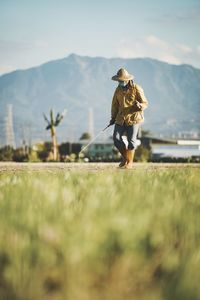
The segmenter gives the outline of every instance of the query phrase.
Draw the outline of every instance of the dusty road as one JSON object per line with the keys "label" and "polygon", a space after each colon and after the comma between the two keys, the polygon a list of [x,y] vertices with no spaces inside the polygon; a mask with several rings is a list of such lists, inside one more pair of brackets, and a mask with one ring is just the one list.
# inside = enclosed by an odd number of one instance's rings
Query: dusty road
{"label": "dusty road", "polygon": [[[61,171],[102,171],[106,170],[121,171],[125,170],[118,168],[118,163],[26,163],[4,162],[0,162],[0,173],[6,172],[29,171],[56,171],[54,170]],[[200,164],[194,163],[134,163],[133,169],[127,171],[132,171],[140,169],[147,170],[151,171],[159,169],[174,168],[178,169],[181,168],[200,168]]]}

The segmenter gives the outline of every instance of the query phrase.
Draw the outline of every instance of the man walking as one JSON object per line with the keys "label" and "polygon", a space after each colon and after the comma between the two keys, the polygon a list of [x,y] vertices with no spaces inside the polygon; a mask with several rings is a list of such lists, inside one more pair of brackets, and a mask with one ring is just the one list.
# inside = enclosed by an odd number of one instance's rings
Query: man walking
{"label": "man walking", "polygon": [[[133,160],[136,147],[136,139],[140,124],[144,121],[144,115],[143,110],[148,107],[148,102],[145,96],[142,88],[137,84],[133,82],[134,76],[128,73],[127,69],[121,68],[116,75],[112,77],[112,80],[118,81],[118,85],[114,93],[112,103],[111,112],[111,116],[110,125],[115,124],[113,136],[114,144],[121,154],[122,156],[122,160],[118,167],[129,169],[132,168]],[[122,138],[125,133],[127,136],[128,145],[127,148]]]}

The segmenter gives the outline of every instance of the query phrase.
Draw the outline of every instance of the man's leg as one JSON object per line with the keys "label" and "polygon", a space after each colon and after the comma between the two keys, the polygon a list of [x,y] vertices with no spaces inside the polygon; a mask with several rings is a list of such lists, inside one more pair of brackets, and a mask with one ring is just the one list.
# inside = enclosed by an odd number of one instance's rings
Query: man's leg
{"label": "man's leg", "polygon": [[128,126],[126,127],[127,135],[128,145],[128,149],[131,150],[136,149],[137,145],[136,140],[137,142],[137,136],[139,129],[140,124],[134,124],[130,126]]}
{"label": "man's leg", "polygon": [[133,161],[136,147],[137,147],[136,140],[137,142],[137,136],[140,124],[135,124],[131,126],[127,126],[127,137],[128,143],[127,158],[128,162],[127,163],[126,168],[132,168]]}
{"label": "man's leg", "polygon": [[123,125],[121,126],[117,124],[115,124],[115,126],[113,136],[114,144],[117,149],[118,149],[122,156],[122,160],[119,165],[120,168],[126,164],[126,146],[122,138],[123,135],[125,131],[125,127]]}

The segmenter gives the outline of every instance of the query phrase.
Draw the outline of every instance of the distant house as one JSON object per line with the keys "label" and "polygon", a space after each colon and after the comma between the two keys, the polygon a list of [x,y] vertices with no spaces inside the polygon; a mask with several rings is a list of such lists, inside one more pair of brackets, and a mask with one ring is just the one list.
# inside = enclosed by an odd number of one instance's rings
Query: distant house
{"label": "distant house", "polygon": [[90,158],[95,159],[113,159],[116,157],[116,153],[114,150],[113,144],[112,141],[107,141],[103,142],[99,141],[100,142],[95,142],[95,143],[90,145],[88,149],[87,154]]}
{"label": "distant house", "polygon": [[[151,160],[155,161],[171,159],[175,159],[200,158],[200,140],[195,139],[179,140],[175,139],[159,138],[152,136],[145,136],[137,140],[138,147],[140,144],[151,151]],[[101,140],[95,141],[84,151],[86,158],[87,156],[90,160],[101,161],[118,160],[120,156],[119,152],[115,147],[112,139],[107,139],[105,140]],[[83,140],[81,143],[81,147],[82,149],[86,146],[89,141]],[[124,136],[124,141],[126,144],[126,139]]]}
{"label": "distant house", "polygon": [[[93,143],[92,142],[85,151],[85,156],[89,157],[92,160],[105,160],[103,161],[110,160],[117,160],[120,156],[119,152],[118,151],[114,146],[112,138],[109,138],[105,140],[98,140]],[[89,142],[88,140],[84,140],[83,139],[81,148],[83,149]],[[126,139],[124,136],[124,141],[126,144]],[[140,145],[140,140],[138,140],[138,145]]]}
{"label": "distant house", "polygon": [[[86,157],[90,158],[90,160],[111,160],[115,158],[116,156],[116,154],[114,150],[113,143],[111,139],[106,139],[108,140],[100,141],[102,140],[95,141],[88,146],[83,152],[84,152]],[[91,141],[87,140],[82,140],[81,143],[81,149],[85,149],[83,148]]]}
{"label": "distant house", "polygon": [[158,139],[150,137],[149,140],[149,145],[151,148],[152,155],[152,159],[167,158],[167,157],[172,158],[200,158],[200,140],[194,139],[177,140],[173,139]]}

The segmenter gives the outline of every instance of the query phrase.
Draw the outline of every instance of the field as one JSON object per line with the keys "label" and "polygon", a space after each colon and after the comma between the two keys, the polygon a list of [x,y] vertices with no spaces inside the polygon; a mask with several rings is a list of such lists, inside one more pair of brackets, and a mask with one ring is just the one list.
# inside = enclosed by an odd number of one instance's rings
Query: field
{"label": "field", "polygon": [[80,165],[52,164],[46,165],[0,164],[0,300],[117,300],[121,299],[132,300],[193,300],[200,299],[200,192],[200,169],[198,165],[187,165],[137,164],[134,170],[117,170],[115,165],[85,164]]}

